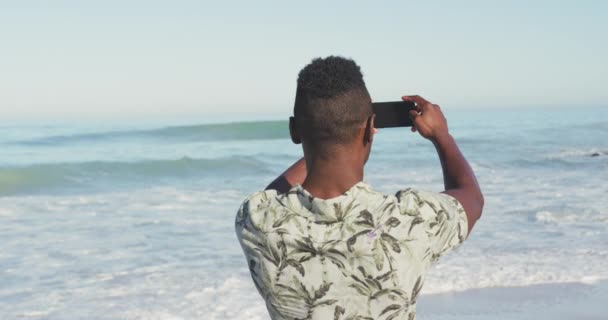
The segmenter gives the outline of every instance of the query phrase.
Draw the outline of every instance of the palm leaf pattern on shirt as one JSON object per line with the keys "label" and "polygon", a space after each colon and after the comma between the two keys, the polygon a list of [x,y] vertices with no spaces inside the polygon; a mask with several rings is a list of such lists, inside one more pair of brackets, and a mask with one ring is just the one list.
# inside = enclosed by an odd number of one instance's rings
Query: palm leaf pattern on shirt
{"label": "palm leaf pattern on shirt", "polygon": [[[400,253],[402,249],[399,241],[394,236],[390,234],[392,228],[399,226],[401,222],[397,217],[388,217],[385,222],[380,222],[375,219],[372,213],[367,210],[362,210],[359,214],[358,219],[354,224],[365,228],[347,239],[347,247],[350,252],[354,252],[354,247],[359,237],[367,235],[367,237],[372,239],[372,251],[376,267],[378,271],[383,270],[385,260],[387,260],[389,264],[389,269],[393,271],[394,258],[391,254],[389,248],[396,253]],[[383,218],[382,215],[379,219]]]}
{"label": "palm leaf pattern on shirt", "polygon": [[309,290],[302,282],[293,281],[298,284],[290,286],[281,284],[277,284],[277,288],[279,288],[278,296],[281,298],[278,300],[295,299],[303,302],[307,310],[305,317],[297,318],[302,320],[306,319],[310,319],[315,309],[324,306],[330,306],[334,304],[339,300],[335,299],[323,299],[334,283],[328,282],[323,282],[317,289]]}

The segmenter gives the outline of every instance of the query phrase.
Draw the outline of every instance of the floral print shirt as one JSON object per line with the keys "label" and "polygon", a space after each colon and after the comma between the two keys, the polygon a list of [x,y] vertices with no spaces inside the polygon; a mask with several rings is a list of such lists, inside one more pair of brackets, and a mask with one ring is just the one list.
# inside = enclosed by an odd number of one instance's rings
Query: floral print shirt
{"label": "floral print shirt", "polygon": [[333,319],[337,320],[372,319],[415,319],[417,297],[423,285],[425,273],[438,258],[464,241],[467,235],[467,219],[461,204],[454,198],[446,194],[406,189],[389,196],[376,191],[364,182],[359,182],[342,195],[329,199],[315,198],[299,184],[283,195],[271,190],[255,193],[244,201],[237,214],[235,224],[237,236],[245,255],[254,284],[263,298],[272,319]]}

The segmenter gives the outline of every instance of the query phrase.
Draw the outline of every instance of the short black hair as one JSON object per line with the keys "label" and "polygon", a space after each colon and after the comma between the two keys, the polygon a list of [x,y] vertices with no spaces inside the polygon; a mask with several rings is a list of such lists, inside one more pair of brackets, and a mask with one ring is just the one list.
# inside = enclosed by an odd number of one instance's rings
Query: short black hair
{"label": "short black hair", "polygon": [[315,58],[300,71],[297,82],[297,88],[294,109],[294,117],[298,128],[303,138],[315,145],[332,144],[347,144],[352,142],[361,124],[372,114],[371,99],[364,82],[360,68],[352,59],[336,56],[329,56],[325,58]]}

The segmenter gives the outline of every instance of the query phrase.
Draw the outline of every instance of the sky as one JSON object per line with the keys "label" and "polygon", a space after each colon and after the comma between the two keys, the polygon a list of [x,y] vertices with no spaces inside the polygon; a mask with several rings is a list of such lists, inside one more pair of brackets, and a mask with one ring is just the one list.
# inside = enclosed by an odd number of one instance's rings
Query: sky
{"label": "sky", "polygon": [[80,119],[104,117],[122,119],[145,117],[193,117],[204,119],[219,117],[282,117],[291,114],[298,71],[316,57],[339,55],[352,58],[361,66],[368,89],[374,101],[398,100],[404,94],[419,94],[447,108],[534,108],[608,106],[608,1],[369,1],[128,1],[10,1],[0,0],[0,120],[61,118]]}

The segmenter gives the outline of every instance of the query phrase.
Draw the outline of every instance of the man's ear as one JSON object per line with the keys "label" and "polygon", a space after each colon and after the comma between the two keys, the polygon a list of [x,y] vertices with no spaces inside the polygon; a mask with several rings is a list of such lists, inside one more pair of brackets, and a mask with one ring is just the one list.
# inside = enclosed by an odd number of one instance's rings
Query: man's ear
{"label": "man's ear", "polygon": [[372,143],[374,134],[375,133],[374,126],[375,114],[372,114],[367,118],[366,123],[364,137],[364,145],[367,145],[368,143]]}
{"label": "man's ear", "polygon": [[299,133],[298,128],[297,128],[295,119],[293,116],[289,118],[289,127],[290,135],[291,139],[294,144],[299,144],[301,143],[301,139]]}

